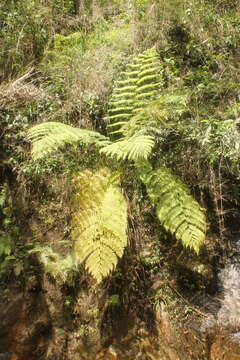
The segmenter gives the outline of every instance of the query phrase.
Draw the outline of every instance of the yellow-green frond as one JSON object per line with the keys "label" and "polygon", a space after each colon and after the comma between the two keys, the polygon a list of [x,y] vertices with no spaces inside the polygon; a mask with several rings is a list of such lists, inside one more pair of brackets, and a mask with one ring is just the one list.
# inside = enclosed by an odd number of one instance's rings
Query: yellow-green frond
{"label": "yellow-green frond", "polygon": [[45,122],[40,124],[36,125],[28,130],[27,138],[31,141],[32,145],[32,155],[34,159],[40,159],[64,146],[64,145],[68,144],[72,145],[80,143],[89,144],[93,143],[100,144],[107,143],[107,138],[96,132],[84,129],[77,128],[58,122]]}
{"label": "yellow-green frond", "polygon": [[161,223],[167,231],[171,232],[179,240],[181,240],[184,246],[191,248],[197,253],[199,253],[200,248],[205,238],[206,226],[206,221],[204,211],[190,194],[186,186],[166,168],[161,168],[156,171],[149,172],[141,177],[147,188],[148,194],[157,209],[157,215]]}
{"label": "yellow-green frond", "polygon": [[74,251],[76,259],[80,263],[84,262],[86,267],[95,279],[99,282],[116,266],[118,260],[123,254],[124,249],[127,244],[127,207],[126,202],[120,189],[114,179],[117,180],[107,169],[101,169],[96,172],[92,172],[87,170],[74,177],[75,193],[73,200],[75,211],[72,221],[72,235],[74,242]]}
{"label": "yellow-green frond", "polygon": [[100,152],[105,154],[111,157],[115,157],[119,160],[127,160],[125,159],[136,161],[143,159],[147,159],[149,156],[154,145],[154,137],[147,135],[134,135],[131,137],[123,139],[125,140],[120,140],[107,146],[102,148]]}

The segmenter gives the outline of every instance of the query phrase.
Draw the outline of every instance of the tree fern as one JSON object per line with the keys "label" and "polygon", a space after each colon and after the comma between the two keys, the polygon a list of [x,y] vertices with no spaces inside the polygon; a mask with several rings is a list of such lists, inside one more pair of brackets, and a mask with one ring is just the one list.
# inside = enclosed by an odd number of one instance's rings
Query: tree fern
{"label": "tree fern", "polygon": [[[150,49],[136,57],[132,63],[128,65],[120,80],[115,82],[108,112],[108,128],[118,141],[112,142],[107,138],[93,131],[75,128],[68,125],[55,122],[48,122],[37,125],[30,129],[28,133],[28,139],[33,143],[32,154],[35,159],[41,158],[67,144],[95,144],[100,147],[99,152],[118,160],[126,160],[135,161],[140,171],[140,177],[146,186],[148,194],[157,211],[157,215],[163,226],[185,245],[198,253],[205,236],[205,230],[206,226],[204,213],[198,204],[191,196],[185,185],[165,168],[153,171],[147,161],[153,148],[155,135],[162,135],[161,128],[175,125],[170,121],[186,110],[186,96],[159,92],[163,87],[163,68],[155,49]],[[116,265],[118,260],[122,255],[127,242],[127,206],[117,182],[113,178],[111,172],[105,169],[101,169],[95,172],[88,170],[74,176],[75,193],[72,200],[74,212],[72,220],[72,237],[74,241],[73,264],[84,263],[86,267],[99,283]],[[54,272],[54,264],[61,263],[64,269],[68,266],[70,257],[66,259],[66,265],[58,255],[49,253],[41,260],[50,271]]]}
{"label": "tree fern", "polygon": [[89,144],[108,144],[108,139],[102,135],[96,132],[84,129],[77,128],[58,122],[45,122],[32,127],[28,132],[28,138],[32,143],[32,155],[34,159],[39,159],[44,157],[50,153],[57,150],[67,144],[71,144],[72,145],[80,143]]}
{"label": "tree fern", "polygon": [[117,185],[112,179],[111,173],[105,169],[101,169],[96,172],[92,172],[88,170],[81,173],[74,178],[74,182],[76,191],[73,199],[73,203],[75,210],[72,222],[72,236],[74,240],[74,250],[75,256],[78,262],[84,262],[86,267],[95,278],[99,282],[114,268],[118,260],[122,255],[127,242],[126,229],[127,231],[127,208],[126,203],[121,191]]}
{"label": "tree fern", "polygon": [[197,253],[198,253],[205,237],[206,225],[205,216],[203,211],[199,205],[190,194],[186,186],[166,168],[161,168],[155,171],[143,171],[141,178],[146,186],[148,194],[152,202],[156,207],[159,220],[166,230],[171,232],[177,239],[181,240],[184,246],[191,248]]}

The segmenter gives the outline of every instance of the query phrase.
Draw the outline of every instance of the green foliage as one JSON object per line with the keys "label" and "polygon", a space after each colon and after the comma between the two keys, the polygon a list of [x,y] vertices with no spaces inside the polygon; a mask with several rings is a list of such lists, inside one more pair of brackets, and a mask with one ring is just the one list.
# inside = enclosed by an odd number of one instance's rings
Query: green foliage
{"label": "green foliage", "polygon": [[64,14],[68,15],[74,13],[75,7],[74,5],[75,1],[76,0],[55,0],[53,3],[53,9],[55,13],[61,14],[65,15]]}
{"label": "green foliage", "polygon": [[0,236],[0,257],[4,256],[4,257],[11,254],[12,250],[12,242],[10,237],[2,236]]}
{"label": "green foliage", "polygon": [[22,269],[20,258],[15,258],[15,250],[17,245],[17,241],[19,234],[19,229],[16,223],[13,213],[13,207],[12,200],[8,184],[6,183],[2,186],[0,186],[0,278],[10,273],[14,269],[15,275],[19,275]]}
{"label": "green foliage", "polygon": [[134,114],[138,113],[146,107],[150,101],[152,101],[158,97],[158,91],[163,87],[163,69],[160,63],[159,58],[155,49],[149,49],[144,52],[134,59],[133,63],[129,64],[127,70],[121,74],[122,80],[120,81],[116,81],[113,89],[113,93],[109,105],[109,112],[108,121],[111,123],[110,128],[114,127],[114,131],[112,133],[120,132],[125,122],[129,121]]}
{"label": "green foliage", "polygon": [[11,202],[9,191],[7,184],[4,184],[0,189],[0,217],[1,221],[0,240],[0,264],[2,260],[3,262],[5,258],[5,257],[11,254],[13,249],[13,240],[14,234],[17,230],[13,224]]}
{"label": "green foliage", "polygon": [[150,171],[142,172],[141,178],[146,186],[148,194],[152,202],[156,207],[157,215],[161,223],[167,231],[171,232],[177,239],[182,241],[183,245],[188,248],[193,249],[198,254],[201,246],[205,237],[206,227],[206,222],[203,210],[190,194],[186,186],[167,169],[165,168],[161,168],[155,171]]}
{"label": "green foliage", "polygon": [[[240,139],[239,126],[238,119],[227,119],[225,120],[213,118],[208,118],[210,119],[202,120],[202,127],[197,133],[195,130],[195,136],[196,140],[200,143],[202,150],[212,164],[219,164],[219,158],[226,163],[228,167],[228,171],[231,171],[239,176],[240,144]],[[194,138],[194,133],[192,135]]]}
{"label": "green foliage", "polygon": [[[153,127],[157,129],[166,114],[165,110],[161,109],[161,105],[168,102],[172,104],[174,100],[163,101],[164,96],[157,102],[156,98],[161,96],[157,93],[163,85],[163,71],[157,53],[155,49],[149,49],[138,56],[132,63],[127,66],[127,71],[123,72],[120,81],[116,81],[110,101],[108,121],[110,121],[109,128],[112,134],[119,134],[123,136],[120,140],[101,149],[101,152],[118,159],[127,159],[136,161],[148,158],[154,145],[154,139],[152,135],[147,135]],[[152,119],[156,122],[153,124]]]}
{"label": "green foliage", "polygon": [[[24,188],[24,197],[31,187],[31,196],[38,196],[36,185],[41,189],[55,170],[57,176],[61,173],[65,177],[78,169],[95,167],[99,159],[98,152],[118,160],[129,160],[138,163],[149,158],[154,167],[164,166],[174,168],[194,188],[204,202],[211,203],[213,196],[223,204],[220,213],[224,214],[224,205],[227,197],[231,198],[226,210],[239,203],[238,185],[239,173],[239,113],[230,114],[231,109],[239,102],[238,68],[239,40],[239,1],[215,0],[194,1],[178,0],[161,1],[151,0],[136,0],[125,3],[121,0],[82,1],[79,13],[72,0],[59,0],[53,1],[37,0],[15,1],[3,0],[0,5],[0,79],[9,80],[17,74],[23,74],[28,67],[33,68],[33,73],[19,88],[19,93],[10,92],[10,110],[1,107],[1,121],[2,125],[0,154],[3,160],[1,173],[3,177],[11,173],[11,179],[19,179]],[[203,225],[195,226],[199,219],[197,206],[184,186],[162,169],[163,175],[154,177],[153,182],[159,177],[160,186],[149,184],[148,191],[154,188],[162,196],[152,201],[164,226],[191,248],[198,252]],[[1,260],[15,253],[15,219],[10,205],[0,194],[1,213],[0,254]],[[98,129],[105,134],[105,124],[102,119],[106,112],[106,106],[113,83],[113,92],[108,111],[109,130],[116,142],[110,143],[107,138],[89,131],[54,122],[54,119],[77,126]],[[29,131],[29,138],[33,143],[33,155],[36,160],[44,157],[44,162],[29,162],[23,132],[30,124],[51,118],[52,123],[45,123]],[[34,106],[21,95],[29,88],[22,85],[32,85],[42,91],[48,105],[37,99]],[[182,234],[178,233],[174,218],[167,215],[176,214],[189,229]],[[48,259],[53,271],[62,258],[49,252]],[[211,172],[215,172],[219,192],[212,196]],[[152,46],[156,47],[159,53],[152,49],[137,56],[132,63],[130,56]],[[220,192],[229,184],[236,190],[236,194]],[[57,149],[64,148],[67,152],[72,144],[74,148],[67,153],[53,154]],[[130,62],[118,81],[112,82],[125,67],[126,62]],[[112,166],[112,161],[103,156],[103,162]],[[20,101],[16,107],[15,101],[20,93]],[[83,149],[86,144],[98,145]],[[47,216],[48,205],[42,217]],[[229,223],[230,212],[226,216]],[[188,209],[183,206],[184,200]]]}
{"label": "green foliage", "polygon": [[45,50],[45,58],[41,65],[43,71],[52,75],[59,86],[64,86],[64,80],[67,73],[72,71],[72,67],[74,67],[75,63],[75,59],[81,59],[83,55],[85,41],[84,36],[82,32],[76,32],[66,36],[65,35],[57,34],[53,37],[53,43],[50,49]]}
{"label": "green foliage", "polygon": [[77,262],[84,262],[86,267],[99,283],[115,266],[119,258],[122,257],[124,249],[127,244],[127,209],[126,202],[117,184],[113,179],[111,173],[105,169],[101,169],[94,173],[88,170],[76,175],[73,180],[75,185],[75,194],[73,200],[73,205],[75,209],[72,221],[72,235],[74,242],[74,255]]}
{"label": "green foliage", "polygon": [[158,96],[158,100],[150,101],[141,109],[132,116],[128,122],[122,124],[122,126],[118,132],[122,133],[125,137],[132,136],[135,134],[143,134],[164,135],[164,130],[176,126],[176,123],[187,110],[187,95],[180,95],[167,93]]}
{"label": "green foliage", "polygon": [[10,75],[20,73],[23,69],[31,64],[42,56],[45,47],[48,40],[51,26],[49,21],[51,17],[49,9],[38,1],[28,0],[23,2],[21,1],[14,2],[10,1],[3,2],[0,6],[0,46],[1,50],[0,55],[0,67],[3,71],[2,75],[4,78]]}
{"label": "green foliage", "polygon": [[120,298],[118,294],[113,294],[108,300],[108,305],[115,307],[121,306],[120,305]]}
{"label": "green foliage", "polygon": [[33,158],[36,160],[44,157],[50,153],[59,149],[67,144],[73,145],[81,143],[86,144],[103,144],[107,142],[107,138],[96,132],[84,129],[74,128],[68,125],[57,122],[46,122],[35,126],[28,131],[28,139],[33,143],[32,152]]}
{"label": "green foliage", "polygon": [[154,145],[154,139],[152,136],[142,135],[134,135],[131,137],[127,138],[115,142],[102,148],[99,153],[104,153],[111,157],[115,157],[119,160],[127,160],[125,159],[136,161],[143,159],[147,159],[149,156]]}
{"label": "green foliage", "polygon": [[[33,143],[33,155],[36,160],[68,144],[77,146],[80,142],[84,145],[95,144],[100,147],[100,152],[118,160],[126,160],[135,161],[141,170],[140,177],[146,186],[153,205],[157,207],[157,215],[163,226],[180,240],[184,246],[194,249],[197,254],[205,236],[205,215],[197,203],[191,196],[187,188],[166,169],[162,168],[157,171],[152,171],[150,164],[140,165],[149,158],[155,143],[153,135],[159,135],[164,136],[164,128],[174,127],[176,123],[186,111],[187,97],[176,93],[158,94],[163,84],[163,72],[155,49],[151,49],[139,55],[123,74],[122,79],[116,82],[111,99],[109,109],[109,119],[112,123],[108,126],[115,129],[114,133],[121,134],[120,139],[112,143],[105,137],[95,132],[76,128],[60,123],[48,122],[37,125],[29,130],[28,137]],[[117,185],[111,181],[111,174],[104,168],[95,173],[87,170],[75,176],[75,194],[73,200],[74,213],[72,221],[72,237],[74,241],[74,256],[79,264],[84,262],[88,271],[100,282],[112,270],[123,253],[127,241],[126,234],[126,205],[123,197]]]}
{"label": "green foliage", "polygon": [[77,269],[74,258],[71,254],[69,254],[65,257],[61,256],[58,252],[54,252],[52,248],[48,246],[35,246],[33,249],[28,251],[29,254],[33,253],[37,254],[40,261],[43,264],[45,272],[48,273],[56,279],[65,282],[67,281],[69,273],[77,270]]}

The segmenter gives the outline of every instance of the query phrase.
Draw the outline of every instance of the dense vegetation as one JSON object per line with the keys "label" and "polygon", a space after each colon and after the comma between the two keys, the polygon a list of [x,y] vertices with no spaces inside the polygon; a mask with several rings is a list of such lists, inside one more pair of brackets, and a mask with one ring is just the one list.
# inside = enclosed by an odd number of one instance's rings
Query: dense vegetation
{"label": "dense vegetation", "polygon": [[[239,232],[238,215],[240,204],[239,180],[240,176],[239,101],[240,5],[238,0],[157,1],[153,0],[83,0],[28,0],[24,1],[3,0],[0,5],[0,119],[1,123],[0,166],[0,275],[2,284],[16,278],[20,284],[29,281],[36,270],[35,260],[41,264],[41,269],[61,283],[73,284],[77,279],[86,277],[86,268],[100,282],[108,274],[115,296],[124,281],[135,282],[134,295],[140,298],[136,274],[133,280],[125,279],[126,273],[123,269],[129,259],[129,268],[143,269],[149,279],[160,272],[165,261],[173,271],[179,271],[174,265],[177,258],[183,257],[180,267],[187,263],[192,273],[202,278],[198,286],[178,273],[180,290],[206,290],[208,285],[204,278],[208,262],[221,265],[228,251],[229,240]],[[48,233],[57,229],[60,239],[48,238]]]}

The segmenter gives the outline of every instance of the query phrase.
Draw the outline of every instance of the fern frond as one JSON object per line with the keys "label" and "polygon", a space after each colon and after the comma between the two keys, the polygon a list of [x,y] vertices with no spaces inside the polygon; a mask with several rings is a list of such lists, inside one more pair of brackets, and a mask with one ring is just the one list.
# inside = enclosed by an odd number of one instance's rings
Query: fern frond
{"label": "fern frond", "polygon": [[[142,65],[138,63],[134,64],[136,63],[131,63],[126,65],[126,69],[128,72],[129,73],[133,72],[134,71],[139,71],[141,66]],[[136,61],[136,59],[133,59],[133,61]],[[129,79],[130,81],[132,80],[130,79]]]}
{"label": "fern frond", "polygon": [[150,70],[154,69],[154,71],[158,71],[159,73],[159,61],[155,61],[153,65],[152,62],[143,64],[141,64],[140,69],[140,73],[139,75],[140,77],[145,75],[141,74],[143,73],[141,72],[149,70],[152,69]]}
{"label": "fern frond", "polygon": [[123,99],[123,98],[127,99],[131,99],[133,96],[133,92],[124,92],[122,93],[116,92],[112,95],[112,99],[114,100]]}
{"label": "fern frond", "polygon": [[80,143],[87,144],[103,144],[107,143],[108,139],[100,134],[96,132],[84,129],[77,128],[58,122],[46,122],[36,125],[28,130],[27,138],[32,142],[32,154],[34,159],[38,159],[44,157],[50,153],[56,151],[64,146],[68,144],[72,145]]}
{"label": "fern frond", "polygon": [[145,93],[141,93],[137,95],[136,96],[136,100],[140,100],[144,99],[146,101],[153,100],[155,99],[157,95],[157,91],[155,90]]}
{"label": "fern frond", "polygon": [[135,78],[128,78],[124,80],[115,81],[115,83],[114,83],[116,87],[126,86],[131,84],[135,84],[136,80]]}
{"label": "fern frond", "polygon": [[139,73],[139,77],[140,79],[138,80],[143,80],[141,79],[145,77],[146,76],[152,75],[154,74],[158,74],[159,72],[159,63],[158,63],[155,65],[149,64],[152,66],[150,66],[147,68],[146,68]]}
{"label": "fern frond", "polygon": [[[150,100],[154,100],[158,95],[158,91],[162,86],[163,82],[162,77],[162,69],[156,49],[149,49],[135,58],[132,64],[127,64],[127,70],[121,74],[123,79],[115,82],[112,96],[110,102],[108,120],[112,124],[120,119],[125,120],[126,124],[131,117],[140,107],[145,108]],[[113,133],[116,134],[121,134],[121,126]],[[115,117],[111,114],[117,114]]]}
{"label": "fern frond", "polygon": [[110,121],[111,120],[126,119],[130,118],[131,116],[131,114],[129,113],[122,113],[118,114],[109,116]]}
{"label": "fern frond", "polygon": [[142,107],[136,108],[133,115],[129,121],[122,124],[121,131],[125,136],[132,136],[137,133],[146,134],[156,134],[161,128],[166,126],[169,113],[167,112],[169,111],[159,108],[158,103],[154,102],[149,102],[149,105],[142,109]]}
{"label": "fern frond", "polygon": [[166,168],[160,168],[159,170],[146,173],[141,177],[146,186],[148,194],[153,203],[157,209],[157,215],[161,223],[167,231],[171,232],[177,239],[182,241],[183,245],[192,249],[198,254],[205,237],[206,227],[206,221],[204,211],[190,194],[186,186]]}
{"label": "fern frond", "polygon": [[126,86],[117,88],[119,87],[117,87],[114,89],[116,93],[123,92],[127,93],[129,92],[136,91],[134,90],[138,87],[135,85],[128,85]]}
{"label": "fern frond", "polygon": [[137,78],[137,77],[139,73],[139,71],[137,70],[133,71],[128,71],[125,73],[125,77],[126,76],[129,78]]}
{"label": "fern frond", "polygon": [[[155,62],[159,60],[158,56],[149,56],[151,57],[146,57],[142,59],[142,64],[144,65],[149,64]],[[141,59],[141,57],[138,58]]]}
{"label": "fern frond", "polygon": [[126,234],[127,226],[127,209],[126,202],[119,187],[113,180],[114,178],[110,172],[105,169],[101,169],[94,173],[88,170],[81,173],[74,178],[76,192],[73,201],[76,210],[72,220],[72,235],[75,243],[74,250],[75,256],[78,262],[84,262],[86,267],[98,283],[114,268],[118,260],[123,254],[124,249],[127,244],[127,238]]}
{"label": "fern frond", "polygon": [[109,110],[109,113],[114,113],[112,114],[117,113],[127,113],[125,112],[129,111],[131,112],[133,108],[132,106],[125,106],[123,107],[117,107]]}
{"label": "fern frond", "polygon": [[[146,75],[138,80],[137,83],[139,86],[147,82],[151,83],[151,82],[155,80],[155,81],[158,80],[158,74],[149,74],[151,75]],[[138,90],[139,93],[141,91],[139,87]]]}
{"label": "fern frond", "polygon": [[116,105],[116,107],[119,106],[132,106],[134,102],[133,100],[121,99],[123,100],[121,100],[110,102],[111,110],[112,112],[112,110]]}
{"label": "fern frond", "polygon": [[139,93],[142,95],[144,95],[144,92],[152,91],[159,88],[160,86],[160,84],[158,83],[152,83],[150,84],[146,84],[139,86],[139,87],[136,91],[137,95]]}
{"label": "fern frond", "polygon": [[138,161],[142,159],[147,159],[151,152],[154,145],[154,137],[147,135],[135,135],[133,136],[116,142],[106,146],[101,149],[100,152],[105,154],[111,157],[115,157],[119,160],[124,160],[128,159],[129,160]]}

